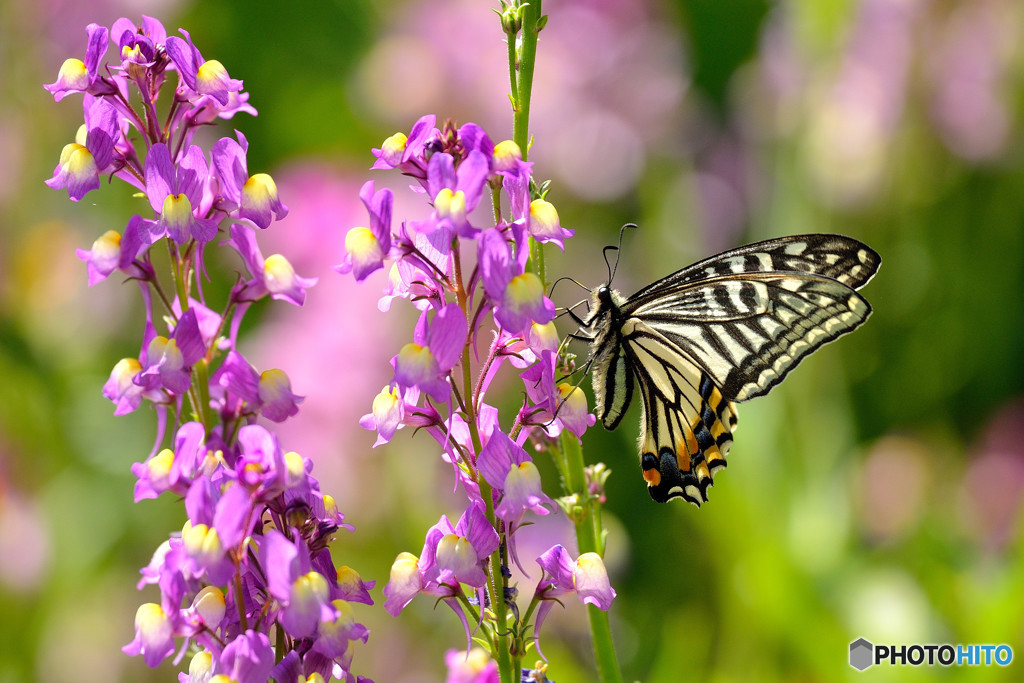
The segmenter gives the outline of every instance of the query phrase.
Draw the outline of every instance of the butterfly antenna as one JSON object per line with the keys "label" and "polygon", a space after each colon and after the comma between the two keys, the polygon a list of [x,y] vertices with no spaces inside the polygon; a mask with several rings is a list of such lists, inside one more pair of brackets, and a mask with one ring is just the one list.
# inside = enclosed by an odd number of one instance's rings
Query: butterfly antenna
{"label": "butterfly antenna", "polygon": [[[624,234],[627,228],[639,228],[635,223],[628,223],[623,225],[620,231],[617,246],[606,246],[603,251],[603,255],[605,260],[608,271],[608,278],[607,283],[610,284],[614,278],[619,263],[619,259],[621,255],[621,247]],[[614,267],[609,263],[607,253],[610,249],[617,252]]]}
{"label": "butterfly antenna", "polygon": [[549,298],[553,298],[554,287],[562,281],[569,281],[575,284],[579,287],[585,291],[590,292],[591,290],[581,283],[575,279],[568,276],[564,276],[559,278],[554,282],[550,285],[548,296]]}

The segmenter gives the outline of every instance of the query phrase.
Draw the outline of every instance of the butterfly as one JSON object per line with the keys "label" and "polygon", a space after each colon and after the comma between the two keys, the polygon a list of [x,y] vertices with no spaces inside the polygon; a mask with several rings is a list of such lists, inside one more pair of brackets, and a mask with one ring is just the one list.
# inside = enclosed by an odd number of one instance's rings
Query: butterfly
{"label": "butterfly", "polygon": [[699,507],[705,501],[715,473],[724,467],[737,424],[736,404],[768,393],[808,354],[864,323],[872,307],[856,290],[868,283],[882,262],[878,253],[856,239],[834,234],[807,234],[772,239],[729,250],[698,262],[657,281],[626,298],[609,286],[615,271],[609,265],[609,282],[592,291],[588,317],[572,316],[580,326],[574,337],[589,342],[596,415],[609,430],[617,428],[637,392],[643,403],[639,443],[641,469],[651,497],[658,503],[681,497]]}

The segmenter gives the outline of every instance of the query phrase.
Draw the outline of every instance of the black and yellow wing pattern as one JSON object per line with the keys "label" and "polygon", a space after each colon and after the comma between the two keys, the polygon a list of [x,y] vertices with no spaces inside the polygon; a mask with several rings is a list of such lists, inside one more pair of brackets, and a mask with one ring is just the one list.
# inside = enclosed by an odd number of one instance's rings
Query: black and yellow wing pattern
{"label": "black and yellow wing pattern", "polygon": [[653,499],[662,502],[681,497],[698,506],[705,501],[716,470],[724,467],[738,418],[733,403],[761,396],[780,382],[810,352],[863,324],[872,308],[856,290],[869,281],[880,265],[880,255],[861,242],[841,235],[813,234],[779,238],[747,245],[700,261],[654,283],[627,298],[605,285],[592,292],[591,311],[578,334],[590,340],[596,415],[608,429],[616,429],[637,391],[644,405],[639,442],[643,474]]}

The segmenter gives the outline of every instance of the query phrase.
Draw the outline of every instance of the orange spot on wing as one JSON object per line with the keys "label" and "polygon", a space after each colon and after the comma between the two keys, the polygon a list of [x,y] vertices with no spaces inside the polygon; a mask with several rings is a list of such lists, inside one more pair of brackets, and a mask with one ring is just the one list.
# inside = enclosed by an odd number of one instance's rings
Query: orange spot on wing
{"label": "orange spot on wing", "polygon": [[681,442],[676,444],[677,461],[679,468],[682,472],[690,472],[690,459],[687,457],[679,458],[678,454],[684,452],[685,442]]}
{"label": "orange spot on wing", "polygon": [[647,482],[649,486],[658,486],[661,481],[660,471],[654,467],[643,471],[643,477]]}
{"label": "orange spot on wing", "polygon": [[[692,425],[690,428],[684,430],[685,447],[677,447],[677,452],[681,453],[692,454],[697,453],[699,449],[695,435],[695,429]],[[690,468],[687,464],[687,470]]]}

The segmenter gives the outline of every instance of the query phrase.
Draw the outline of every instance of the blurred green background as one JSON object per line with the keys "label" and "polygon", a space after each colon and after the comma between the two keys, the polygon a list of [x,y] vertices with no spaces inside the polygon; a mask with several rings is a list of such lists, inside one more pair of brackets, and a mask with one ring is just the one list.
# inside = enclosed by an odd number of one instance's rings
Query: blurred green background
{"label": "blurred green background", "polygon": [[[608,490],[609,567],[618,595],[611,614],[626,680],[801,681],[922,679],[1019,680],[1024,652],[1024,360],[1024,175],[1021,116],[1024,99],[1024,6],[1015,0],[601,1],[546,2],[534,98],[535,174],[550,179],[563,224],[578,231],[567,256],[550,254],[550,273],[597,285],[606,275],[599,251],[628,220],[642,227],[627,239],[615,285],[626,293],[701,257],[743,242],[799,232],[841,232],[864,240],[884,256],[880,274],[864,291],[876,311],[866,327],[817,353],[768,397],[740,407],[737,441],[704,509],[650,502],[636,465],[635,426],[586,434],[585,455],[614,469]],[[260,237],[265,253],[283,251],[303,274],[322,278],[303,311],[273,304],[248,328],[242,347],[262,367],[282,367],[308,403],[281,432],[286,446],[315,459],[317,473],[357,531],[337,541],[334,559],[378,581],[378,607],[357,609],[373,635],[356,653],[355,670],[378,681],[442,681],[445,649],[463,646],[461,628],[448,610],[420,597],[396,620],[383,612],[380,590],[398,551],[419,552],[425,531],[443,513],[457,512],[450,474],[430,440],[401,432],[392,445],[371,451],[373,436],[355,424],[389,376],[388,360],[411,332],[409,312],[384,315],[375,310],[382,278],[358,287],[328,270],[341,259],[345,229],[366,221],[356,193],[369,174],[370,148],[425,113],[483,124],[496,140],[511,136],[502,34],[488,2],[449,0],[376,3],[365,0],[299,3],[12,0],[0,9],[0,319],[0,681],[174,680],[171,664],[153,672],[118,650],[132,638],[135,608],[157,594],[133,588],[153,549],[185,520],[181,505],[170,499],[133,504],[129,464],[146,458],[156,422],[148,410],[117,419],[99,390],[117,359],[138,352],[142,313],[133,287],[110,280],[90,290],[74,249],[125,223],[137,203],[123,184],[105,185],[76,205],[42,185],[81,121],[80,96],[55,104],[44,90],[66,57],[84,55],[86,24],[146,13],[189,30],[207,59],[218,58],[245,86],[260,117],[238,116],[215,133],[241,128],[250,141],[249,168],[273,173],[293,214]],[[847,665],[848,645],[859,636],[876,643],[1007,643],[1017,651],[1009,668],[874,668],[861,675]],[[545,625],[544,649],[557,683],[593,680],[583,608],[570,600]],[[537,551],[568,534],[567,526],[547,520],[531,530]],[[399,191],[398,217],[423,210],[411,193]],[[213,262],[211,268],[229,277],[238,264]],[[404,182],[377,173],[371,176],[401,191]],[[555,295],[562,306],[578,297],[566,287]],[[545,489],[554,496],[558,486],[548,467]]]}

